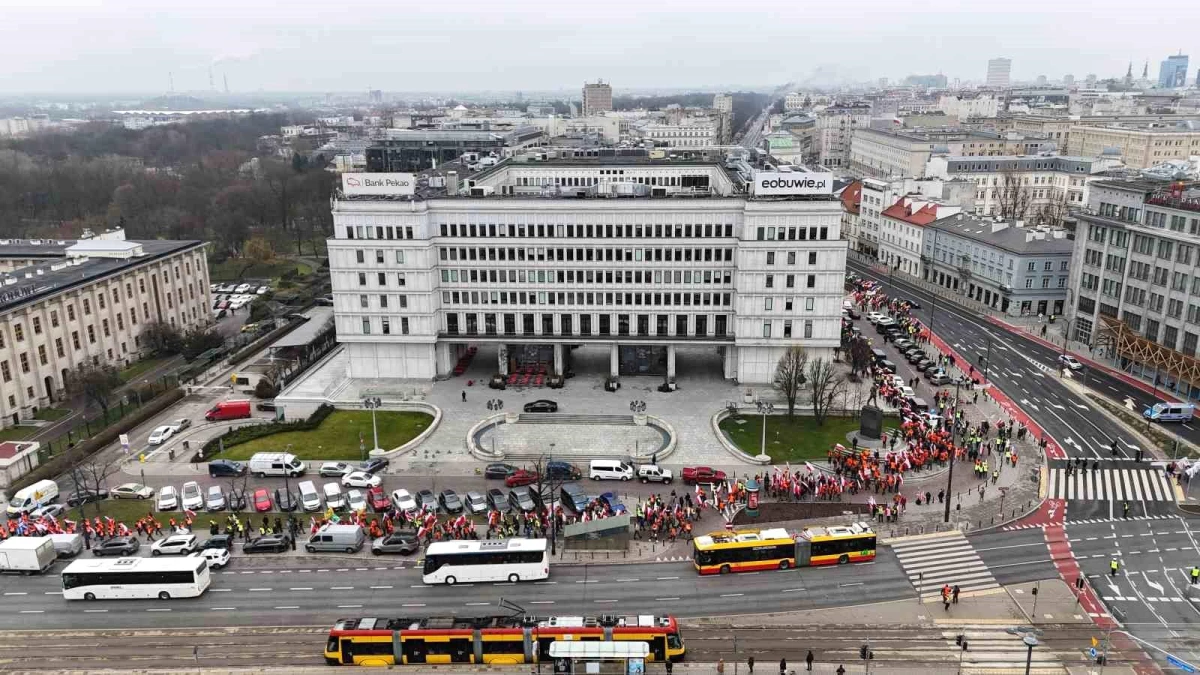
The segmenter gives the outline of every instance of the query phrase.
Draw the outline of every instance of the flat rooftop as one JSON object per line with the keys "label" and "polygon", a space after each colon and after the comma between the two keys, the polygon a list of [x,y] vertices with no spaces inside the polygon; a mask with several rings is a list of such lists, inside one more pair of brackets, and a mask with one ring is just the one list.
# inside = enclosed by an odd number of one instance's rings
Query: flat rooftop
{"label": "flat rooftop", "polygon": [[[74,287],[91,283],[105,276],[136,267],[181,251],[204,246],[204,242],[196,240],[147,240],[124,243],[132,243],[142,246],[143,256],[113,258],[105,257],[69,258],[65,249],[79,242],[70,241],[54,245],[60,251],[57,261],[28,266],[0,275],[0,313],[34,302]],[[8,253],[6,245],[0,244],[0,257],[19,257],[24,255]],[[42,247],[42,251],[48,251],[52,247]]]}
{"label": "flat rooftop", "polygon": [[994,218],[979,218],[964,214],[957,214],[930,223],[927,227],[993,246],[1018,255],[1036,254],[1045,255],[1071,255],[1074,245],[1073,240],[1068,238],[1065,230],[1058,230],[1063,234],[1059,237],[1055,237],[1054,232],[1024,226],[1018,227],[1014,221],[996,222]]}

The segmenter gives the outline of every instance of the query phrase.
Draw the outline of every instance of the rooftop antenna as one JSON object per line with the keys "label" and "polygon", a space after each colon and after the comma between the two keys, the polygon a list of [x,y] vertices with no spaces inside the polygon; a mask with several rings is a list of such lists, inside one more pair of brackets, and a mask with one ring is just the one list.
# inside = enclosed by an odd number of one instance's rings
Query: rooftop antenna
{"label": "rooftop antenna", "polygon": [[229,88],[228,83],[227,74],[223,74],[224,92],[227,96],[229,93]]}

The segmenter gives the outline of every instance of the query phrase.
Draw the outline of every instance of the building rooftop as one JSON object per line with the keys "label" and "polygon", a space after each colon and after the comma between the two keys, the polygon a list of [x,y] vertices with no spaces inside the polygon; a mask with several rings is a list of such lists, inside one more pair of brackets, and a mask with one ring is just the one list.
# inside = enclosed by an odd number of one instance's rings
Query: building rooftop
{"label": "building rooftop", "polygon": [[853,181],[840,192],[839,197],[846,212],[856,215],[860,213],[862,181]]}
{"label": "building rooftop", "polygon": [[902,198],[890,207],[884,210],[881,215],[915,225],[927,225],[937,220],[940,208],[945,210],[945,206],[926,200],[907,196]]}
{"label": "building rooftop", "polygon": [[[5,274],[0,274],[0,312],[4,312],[76,286],[86,284],[108,275],[185,250],[204,246],[205,242],[193,240],[178,241],[158,240],[113,243],[134,243],[142,248],[142,256],[100,257],[69,256],[67,250],[78,242],[70,241],[54,245],[59,251],[57,262],[48,262],[21,268]],[[5,245],[0,239],[0,257],[19,257],[25,254],[9,254],[8,247],[24,249],[30,245],[26,243],[19,245],[12,243]],[[95,244],[98,240],[86,240],[82,243]]]}
{"label": "building rooftop", "polygon": [[1052,255],[1071,255],[1074,245],[1066,230],[1030,227],[1023,221],[998,221],[994,218],[978,217],[966,214],[958,214],[934,221],[929,227],[934,230],[948,232],[970,240],[990,245],[1017,255],[1037,254]]}

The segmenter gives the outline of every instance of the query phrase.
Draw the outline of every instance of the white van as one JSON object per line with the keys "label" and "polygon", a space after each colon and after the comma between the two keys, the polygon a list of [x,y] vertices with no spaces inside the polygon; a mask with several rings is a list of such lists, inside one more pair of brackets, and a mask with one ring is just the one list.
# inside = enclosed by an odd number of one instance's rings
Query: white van
{"label": "white van", "polygon": [[10,517],[20,515],[34,510],[40,506],[56,502],[59,496],[59,488],[53,480],[42,480],[16,492],[11,499],[6,510]]}
{"label": "white van", "polygon": [[334,482],[324,484],[323,489],[327,506],[331,509],[338,510],[345,508],[345,500],[339,484]]}
{"label": "white van", "polygon": [[304,474],[307,466],[290,453],[274,452],[261,452],[253,455],[249,461],[249,472],[260,478],[267,476],[285,476],[296,477]]}
{"label": "white van", "polygon": [[298,484],[301,505],[304,511],[311,512],[321,510],[321,497],[312,481],[303,481]]}
{"label": "white van", "polygon": [[600,459],[591,461],[589,467],[589,477],[593,480],[617,480],[626,481],[631,480],[634,476],[634,469],[631,465],[619,460]]}

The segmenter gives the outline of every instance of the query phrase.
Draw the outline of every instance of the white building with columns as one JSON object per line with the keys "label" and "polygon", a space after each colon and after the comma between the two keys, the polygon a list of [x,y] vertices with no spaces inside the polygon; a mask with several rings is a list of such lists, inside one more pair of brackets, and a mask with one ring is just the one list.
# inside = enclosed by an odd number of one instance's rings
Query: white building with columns
{"label": "white building with columns", "polygon": [[767,175],[717,160],[653,160],[643,156],[559,158],[530,164],[508,159],[459,183],[451,176],[444,188],[425,188],[406,194],[356,194],[356,187],[339,190],[332,203],[335,234],[328,244],[338,339],[348,352],[349,377],[423,379],[446,377],[471,345],[499,344],[495,373],[506,375],[528,358],[540,359],[549,374],[564,374],[566,352],[580,345],[598,345],[610,350],[610,377],[636,372],[629,361],[635,353],[656,353],[673,379],[675,349],[685,345],[706,346],[721,353],[723,377],[743,383],[769,384],[779,357],[791,345],[804,345],[812,357],[830,356],[838,343],[847,243],[839,238],[840,204],[827,187],[821,194],[776,194],[811,179],[831,188],[832,176],[826,173],[779,173],[773,187],[755,187]]}

